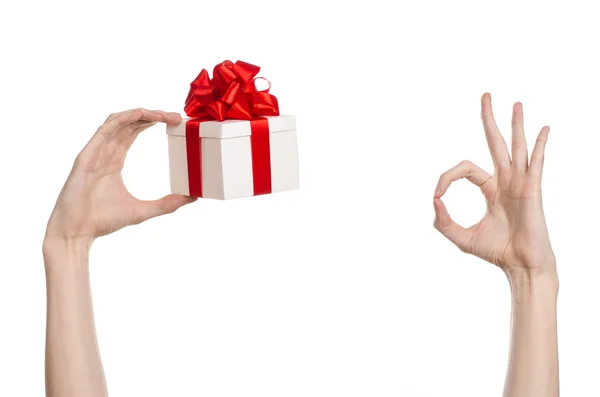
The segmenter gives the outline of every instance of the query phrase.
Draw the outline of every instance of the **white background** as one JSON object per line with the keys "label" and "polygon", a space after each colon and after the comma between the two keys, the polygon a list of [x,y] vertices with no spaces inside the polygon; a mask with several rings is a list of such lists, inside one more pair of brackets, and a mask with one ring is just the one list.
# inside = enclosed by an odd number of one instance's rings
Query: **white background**
{"label": "white background", "polygon": [[[561,386],[564,396],[599,395],[600,324],[598,320],[598,172],[600,63],[597,52],[600,29],[592,2],[520,2],[448,1],[283,2],[258,1],[193,1],[13,2],[0,5],[2,143],[0,147],[2,221],[0,257],[0,396],[43,396],[45,288],[41,245],[47,219],[75,156],[109,113],[140,106],[181,112],[189,83],[203,67],[209,69],[225,59],[240,59],[263,67],[261,75],[271,80],[283,113],[298,115],[301,182],[300,191],[224,202],[202,200],[175,213],[97,240],[91,252],[92,279],[98,335],[111,396],[492,396],[501,394],[507,362],[510,301],[508,284],[500,270],[455,248],[433,229],[432,197],[439,173],[467,158],[492,171],[479,116],[479,97],[490,90],[499,126],[509,141],[511,105],[517,99],[524,102],[527,136],[531,144],[542,125],[551,125],[544,178],[545,208],[560,275],[559,316]],[[140,199],[156,198],[168,193],[167,141],[163,125],[144,132],[130,152],[124,173],[127,185]],[[464,224],[477,222],[485,207],[476,187],[458,181],[445,199],[452,215]]]}

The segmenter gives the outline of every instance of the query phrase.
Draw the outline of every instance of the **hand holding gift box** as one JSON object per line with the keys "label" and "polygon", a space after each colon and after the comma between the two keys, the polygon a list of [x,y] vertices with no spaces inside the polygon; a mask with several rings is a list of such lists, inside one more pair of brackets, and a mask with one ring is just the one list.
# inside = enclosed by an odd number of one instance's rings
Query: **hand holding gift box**
{"label": "hand holding gift box", "polygon": [[277,98],[269,93],[270,86],[264,90],[257,90],[255,83],[260,67],[243,62],[225,61],[214,68],[212,80],[204,68],[192,83],[184,108],[187,116],[180,125],[167,125],[171,189],[172,193],[196,197],[220,199],[231,199],[297,189],[299,182],[295,116],[280,115]]}

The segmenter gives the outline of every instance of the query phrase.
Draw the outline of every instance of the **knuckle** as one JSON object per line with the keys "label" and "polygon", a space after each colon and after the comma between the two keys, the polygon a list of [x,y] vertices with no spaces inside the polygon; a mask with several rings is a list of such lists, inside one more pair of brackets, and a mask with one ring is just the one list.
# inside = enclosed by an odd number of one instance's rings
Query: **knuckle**
{"label": "knuckle", "polygon": [[131,112],[123,114],[119,118],[117,122],[118,127],[120,128],[128,124],[133,120],[130,119],[138,120],[142,117],[143,113],[141,109],[142,108],[136,108],[131,111]]}
{"label": "knuckle", "polygon": [[115,128],[113,125],[107,124],[99,128],[98,132],[101,137],[105,140],[111,137],[115,130]]}
{"label": "knuckle", "polygon": [[79,168],[83,166],[89,162],[89,156],[83,151],[76,156],[74,163],[74,168]]}
{"label": "knuckle", "polygon": [[117,126],[120,128],[128,124],[128,121],[126,117],[120,117],[117,122]]}

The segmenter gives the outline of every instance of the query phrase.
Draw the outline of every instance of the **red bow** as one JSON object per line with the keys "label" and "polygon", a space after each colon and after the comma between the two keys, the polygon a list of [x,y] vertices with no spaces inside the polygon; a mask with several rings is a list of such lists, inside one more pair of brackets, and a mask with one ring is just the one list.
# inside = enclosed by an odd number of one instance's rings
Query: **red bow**
{"label": "red bow", "polygon": [[228,60],[214,67],[212,80],[204,68],[192,83],[186,100],[184,110],[189,117],[208,117],[220,121],[227,119],[233,119],[250,120],[255,117],[262,116],[279,116],[279,110],[277,98],[269,93],[270,83],[269,88],[260,91],[255,87],[256,75],[260,72],[260,67],[241,61],[236,61],[235,64]]}

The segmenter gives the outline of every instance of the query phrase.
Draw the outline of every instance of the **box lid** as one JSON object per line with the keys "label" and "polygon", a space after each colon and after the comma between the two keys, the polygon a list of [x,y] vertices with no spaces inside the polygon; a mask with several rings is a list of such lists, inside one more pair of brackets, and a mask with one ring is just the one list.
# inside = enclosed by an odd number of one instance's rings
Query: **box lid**
{"label": "box lid", "polygon": [[[232,138],[251,135],[250,121],[246,120],[226,120],[222,122],[216,121],[207,121],[200,123],[200,136],[204,138],[217,138],[221,139]],[[281,115],[279,116],[270,116],[264,117],[268,120],[269,126],[270,133],[292,130],[296,130],[296,118],[292,115]],[[176,125],[167,125],[167,135],[185,136],[186,132],[186,122],[192,118],[183,118],[182,124]]]}

